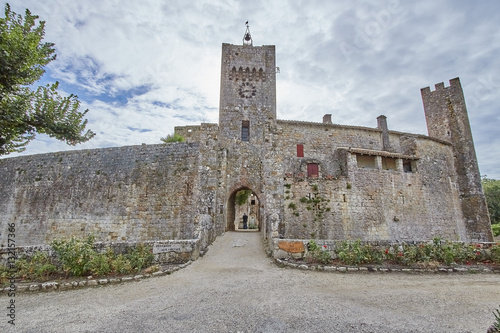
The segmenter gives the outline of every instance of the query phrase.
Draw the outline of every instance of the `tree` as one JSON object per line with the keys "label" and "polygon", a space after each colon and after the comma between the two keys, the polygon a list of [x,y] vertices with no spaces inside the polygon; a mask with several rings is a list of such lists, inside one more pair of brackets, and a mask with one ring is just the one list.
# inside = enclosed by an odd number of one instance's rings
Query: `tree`
{"label": "tree", "polygon": [[90,140],[96,134],[89,130],[85,131],[87,120],[82,119],[88,111],[79,112],[80,102],[77,96],[72,94],[67,97],[61,96],[58,92],[58,82],[50,85],[40,86],[33,90],[29,88],[45,74],[44,66],[56,59],[54,43],[42,42],[45,32],[45,22],[41,21],[36,25],[37,15],[32,15],[27,8],[24,17],[11,11],[9,4],[5,5],[5,18],[0,18],[0,155],[24,151],[27,144],[35,138],[36,133],[43,133],[72,145]]}
{"label": "tree", "polygon": [[500,180],[490,179],[484,177],[482,180],[483,191],[485,195],[488,207],[490,218],[493,228],[495,236],[500,235]]}
{"label": "tree", "polygon": [[174,135],[167,135],[167,137],[163,137],[159,139],[164,143],[170,143],[185,142],[185,138],[182,136],[176,133],[172,134]]}

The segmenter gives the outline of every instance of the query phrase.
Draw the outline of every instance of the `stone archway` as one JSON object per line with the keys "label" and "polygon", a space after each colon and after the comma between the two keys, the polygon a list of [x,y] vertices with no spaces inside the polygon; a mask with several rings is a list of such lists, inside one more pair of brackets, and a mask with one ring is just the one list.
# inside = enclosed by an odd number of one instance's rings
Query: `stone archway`
{"label": "stone archway", "polygon": [[[227,206],[226,231],[247,230],[261,230],[262,225],[260,215],[260,201],[256,193],[247,187],[240,187],[231,194],[228,200]],[[243,229],[243,214],[247,214],[247,229]]]}

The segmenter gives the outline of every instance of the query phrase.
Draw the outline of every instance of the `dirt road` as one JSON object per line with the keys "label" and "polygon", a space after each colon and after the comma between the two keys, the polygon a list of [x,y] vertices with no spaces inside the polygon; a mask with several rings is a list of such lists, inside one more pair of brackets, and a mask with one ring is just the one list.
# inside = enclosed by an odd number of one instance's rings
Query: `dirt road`
{"label": "dirt road", "polygon": [[[398,273],[332,273],[279,268],[266,258],[259,233],[229,232],[218,238],[205,256],[186,268],[171,275],[148,279],[137,282],[85,289],[32,294],[24,293],[16,296],[16,324],[14,330],[7,322],[8,318],[3,314],[0,332],[223,332],[454,332],[484,332],[495,321],[492,311],[500,305],[500,276],[491,274],[439,274],[417,275]],[[3,295],[0,300],[5,313],[8,299]]]}

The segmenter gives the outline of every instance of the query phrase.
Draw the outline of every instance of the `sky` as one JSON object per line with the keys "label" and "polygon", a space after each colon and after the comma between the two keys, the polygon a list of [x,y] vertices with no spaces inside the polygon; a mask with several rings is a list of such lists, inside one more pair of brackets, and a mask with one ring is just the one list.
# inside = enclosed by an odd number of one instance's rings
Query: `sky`
{"label": "sky", "polygon": [[221,50],[222,43],[241,44],[248,20],[254,46],[276,45],[276,64],[280,69],[277,79],[277,119],[321,122],[324,114],[332,114],[332,123],[376,128],[378,115],[385,115],[390,130],[428,135],[419,89],[443,82],[449,87],[449,80],[459,76],[464,92],[481,173],[489,178],[500,179],[500,12],[500,0],[443,0],[425,1],[382,0],[376,1],[195,0],[108,0],[104,1],[88,0],[15,0],[9,2],[13,11],[24,14],[26,8],[46,22],[45,41],[55,43],[57,59],[48,65],[40,85],[58,81],[61,92],[77,94],[82,103],[81,110],[87,109],[88,128],[97,134],[87,143],[74,146],[40,135],[28,145],[25,152],[7,157],[59,151],[160,143],[160,138],[173,133],[175,126],[193,125],[218,122]]}

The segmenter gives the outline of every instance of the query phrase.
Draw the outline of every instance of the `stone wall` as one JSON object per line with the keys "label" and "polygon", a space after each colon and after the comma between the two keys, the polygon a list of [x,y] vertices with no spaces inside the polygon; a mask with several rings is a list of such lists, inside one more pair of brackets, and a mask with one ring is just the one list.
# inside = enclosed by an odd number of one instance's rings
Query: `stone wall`
{"label": "stone wall", "polygon": [[[423,136],[389,131],[390,152],[383,151],[382,131],[376,129],[315,123],[305,123],[278,121],[281,133],[280,144],[284,158],[284,201],[286,227],[280,237],[299,239],[360,239],[368,241],[409,241],[428,240],[438,236],[457,241],[476,241],[480,239],[470,238],[466,231],[457,189],[457,179],[454,168],[452,147],[449,143]],[[308,166],[311,162],[319,165],[319,176],[308,176]],[[297,157],[297,144],[303,145],[303,157]],[[372,160],[372,164],[359,163],[364,159]]]}
{"label": "stone wall", "polygon": [[54,239],[73,236],[82,237],[93,233],[99,241],[137,241],[175,239],[192,239],[200,236],[200,229],[212,226],[201,215],[197,205],[201,189],[199,170],[200,151],[199,144],[177,144],[148,145],[53,153],[4,159],[0,160],[0,213],[2,220],[0,235],[0,244],[5,247],[7,240],[6,227],[7,223],[16,223],[16,246],[47,244]]}

